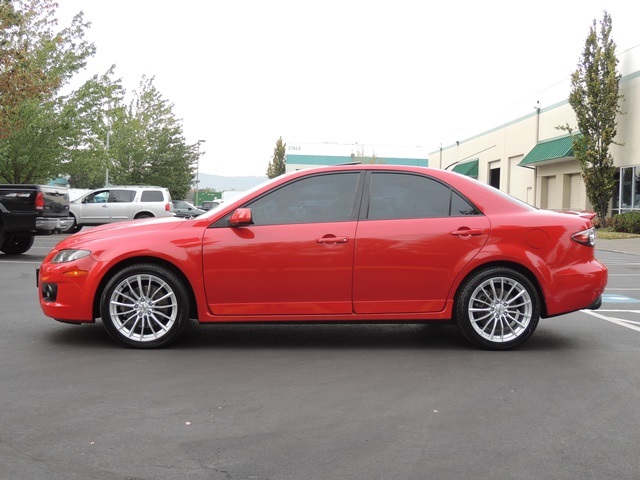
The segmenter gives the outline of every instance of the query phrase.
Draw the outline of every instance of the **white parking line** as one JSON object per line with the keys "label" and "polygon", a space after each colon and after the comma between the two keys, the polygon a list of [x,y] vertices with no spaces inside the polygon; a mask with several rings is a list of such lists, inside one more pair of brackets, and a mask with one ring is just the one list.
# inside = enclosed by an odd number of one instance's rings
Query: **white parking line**
{"label": "white parking line", "polygon": [[[582,312],[592,316],[630,329],[635,331],[640,332],[640,322],[627,320],[613,317],[608,317],[606,316],[591,310],[582,310]],[[619,312],[640,313],[640,310],[604,310],[610,312]]]}
{"label": "white parking line", "polygon": [[9,260],[2,260],[1,259],[0,264],[10,264],[8,263],[15,264],[30,264],[39,265],[43,262],[39,261],[39,262],[33,261],[29,261]]}

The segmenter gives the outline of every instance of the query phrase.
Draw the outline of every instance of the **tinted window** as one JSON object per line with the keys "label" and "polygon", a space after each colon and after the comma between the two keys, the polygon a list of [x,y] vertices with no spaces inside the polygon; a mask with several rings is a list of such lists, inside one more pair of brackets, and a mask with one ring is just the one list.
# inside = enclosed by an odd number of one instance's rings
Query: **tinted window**
{"label": "tinted window", "polygon": [[92,193],[88,195],[87,195],[83,201],[83,203],[107,203],[109,198],[109,192],[110,191],[106,190],[105,191],[101,191]]}
{"label": "tinted window", "polygon": [[475,208],[456,192],[452,191],[451,203],[450,216],[473,215],[478,215],[479,213]]}
{"label": "tinted window", "polygon": [[313,176],[290,183],[260,198],[248,205],[252,210],[254,225],[330,222],[345,221],[352,218],[358,183],[360,176],[358,172],[343,173]]}
{"label": "tinted window", "polygon": [[112,190],[109,201],[115,203],[132,202],[135,195],[135,192],[131,190]]}
{"label": "tinted window", "polygon": [[141,198],[141,202],[162,202],[164,201],[164,197],[162,191],[158,190],[144,190],[142,193]]}
{"label": "tinted window", "polygon": [[390,173],[372,173],[371,180],[369,206],[367,219],[376,219],[422,218],[445,217],[451,215],[467,215],[476,213],[475,209],[459,195],[447,186],[433,179],[418,175]]}

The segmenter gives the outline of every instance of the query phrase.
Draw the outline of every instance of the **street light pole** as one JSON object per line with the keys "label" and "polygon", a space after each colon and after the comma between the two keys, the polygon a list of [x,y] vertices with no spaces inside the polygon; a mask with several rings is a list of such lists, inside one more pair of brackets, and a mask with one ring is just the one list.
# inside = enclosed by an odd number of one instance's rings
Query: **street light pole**
{"label": "street light pole", "polygon": [[200,144],[206,142],[206,140],[198,140],[197,143],[197,150],[196,173],[196,186],[195,191],[194,204],[197,205],[201,204],[201,202],[199,202],[199,161],[201,153],[200,152]]}

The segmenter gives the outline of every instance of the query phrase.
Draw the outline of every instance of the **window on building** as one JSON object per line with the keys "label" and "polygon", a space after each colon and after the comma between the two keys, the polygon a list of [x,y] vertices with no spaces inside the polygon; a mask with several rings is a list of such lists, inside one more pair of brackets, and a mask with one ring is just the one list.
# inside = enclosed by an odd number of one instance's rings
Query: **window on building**
{"label": "window on building", "polygon": [[640,167],[636,166],[630,167],[621,167],[616,175],[616,187],[614,191],[612,206],[612,214],[622,213],[634,210],[640,210]]}
{"label": "window on building", "polygon": [[500,189],[500,169],[499,167],[497,168],[492,168],[490,169],[490,173],[489,184],[493,187],[497,189]]}

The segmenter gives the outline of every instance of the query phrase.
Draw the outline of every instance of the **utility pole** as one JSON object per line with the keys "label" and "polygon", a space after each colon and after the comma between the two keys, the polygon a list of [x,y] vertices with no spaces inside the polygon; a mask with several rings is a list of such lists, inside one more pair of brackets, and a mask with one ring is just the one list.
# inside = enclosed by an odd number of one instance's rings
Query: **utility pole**
{"label": "utility pole", "polygon": [[[197,150],[196,173],[196,183],[194,199],[194,204],[197,206],[201,204],[201,202],[199,202],[199,164],[200,154],[201,156],[200,147],[201,143],[205,143],[207,141],[202,139],[197,141]],[[202,152],[203,155],[205,153],[203,152]]]}

